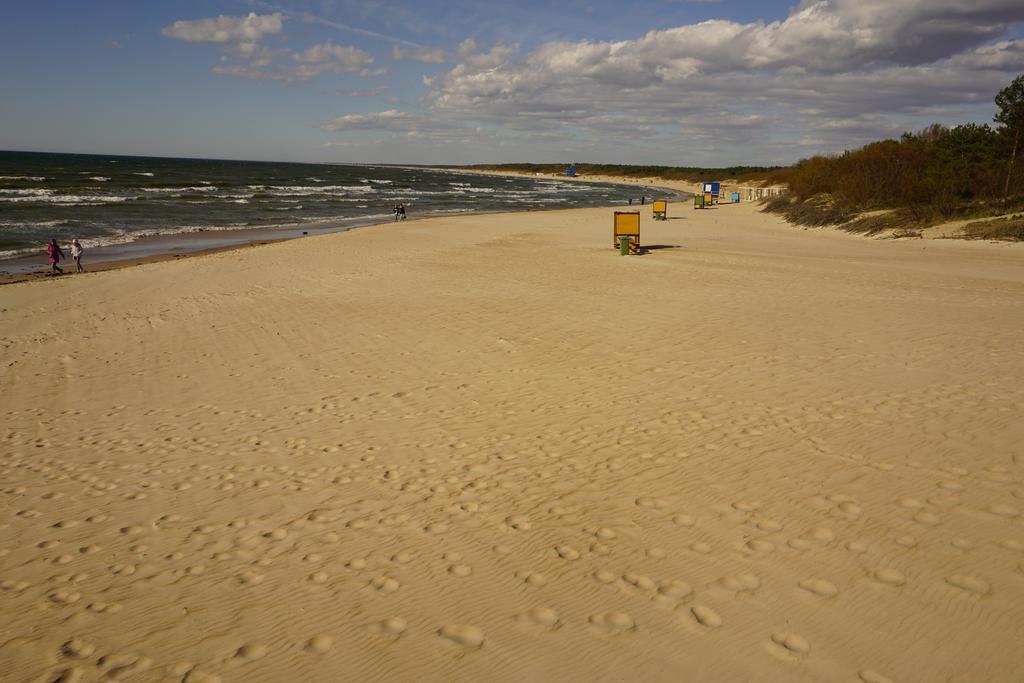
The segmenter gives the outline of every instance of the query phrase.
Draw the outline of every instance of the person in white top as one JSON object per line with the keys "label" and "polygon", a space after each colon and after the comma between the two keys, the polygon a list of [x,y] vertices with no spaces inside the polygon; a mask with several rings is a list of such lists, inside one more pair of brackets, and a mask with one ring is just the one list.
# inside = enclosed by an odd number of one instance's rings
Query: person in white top
{"label": "person in white top", "polygon": [[80,273],[85,271],[81,263],[81,256],[84,250],[78,239],[77,238],[72,241],[71,250],[71,254],[76,266],[77,272]]}

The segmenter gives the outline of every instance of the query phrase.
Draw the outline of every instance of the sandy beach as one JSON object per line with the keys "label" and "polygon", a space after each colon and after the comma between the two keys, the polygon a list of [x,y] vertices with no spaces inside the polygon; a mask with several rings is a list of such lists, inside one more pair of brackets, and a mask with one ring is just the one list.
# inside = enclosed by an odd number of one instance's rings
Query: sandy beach
{"label": "sandy beach", "polygon": [[1020,607],[1024,602],[1024,348],[1024,251],[1019,245],[945,240],[871,240],[832,230],[802,231],[745,203],[700,211],[675,203],[662,223],[642,207],[644,255],[623,257],[611,247],[611,208],[428,219],[0,288],[0,508],[0,679],[7,681],[672,681],[1011,681],[1024,679]]}

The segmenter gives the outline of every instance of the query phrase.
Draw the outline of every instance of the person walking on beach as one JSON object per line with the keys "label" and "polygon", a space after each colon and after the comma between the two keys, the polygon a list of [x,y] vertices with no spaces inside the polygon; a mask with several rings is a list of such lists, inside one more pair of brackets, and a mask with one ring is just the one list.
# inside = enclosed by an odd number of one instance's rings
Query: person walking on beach
{"label": "person walking on beach", "polygon": [[51,240],[47,248],[48,257],[48,261],[51,266],[51,275],[62,274],[64,271],[59,267],[58,263],[64,256],[55,238]]}
{"label": "person walking on beach", "polygon": [[76,272],[81,273],[85,271],[81,263],[81,257],[84,250],[77,238],[72,241],[71,250],[71,255],[76,265]]}
{"label": "person walking on beach", "polygon": [[400,212],[400,205],[396,204],[394,207],[393,211],[394,215],[394,221],[398,221],[399,220]]}
{"label": "person walking on beach", "polygon": [[403,202],[398,205],[398,211],[400,218],[402,221],[406,220],[406,210]]}

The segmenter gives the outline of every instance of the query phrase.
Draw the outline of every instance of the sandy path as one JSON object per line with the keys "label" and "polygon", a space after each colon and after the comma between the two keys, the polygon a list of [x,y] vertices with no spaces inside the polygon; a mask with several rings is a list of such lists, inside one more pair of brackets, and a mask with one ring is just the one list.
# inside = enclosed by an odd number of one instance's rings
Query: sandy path
{"label": "sandy path", "polygon": [[645,243],[665,246],[640,257],[621,258],[609,245],[610,209],[436,219],[0,289],[0,507],[0,679],[9,680],[265,681],[318,680],[1019,680],[1024,677],[1024,518],[1024,344],[1024,251],[1017,246],[923,240],[878,242],[829,231],[805,233],[742,205],[701,211],[672,207],[678,217],[657,225],[644,216]]}

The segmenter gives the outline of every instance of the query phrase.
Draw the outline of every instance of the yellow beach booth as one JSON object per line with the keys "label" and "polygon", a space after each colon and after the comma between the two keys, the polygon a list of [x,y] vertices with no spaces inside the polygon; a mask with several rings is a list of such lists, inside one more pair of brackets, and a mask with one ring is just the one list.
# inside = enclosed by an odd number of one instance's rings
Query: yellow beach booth
{"label": "yellow beach booth", "polygon": [[628,241],[628,251],[631,253],[638,253],[640,245],[640,212],[622,212],[614,211],[613,234],[613,246],[616,248],[621,248],[621,243],[620,238],[626,238]]}
{"label": "yellow beach booth", "polygon": [[653,204],[653,216],[654,220],[667,220],[667,201],[663,200],[656,200]]}

